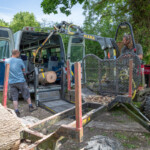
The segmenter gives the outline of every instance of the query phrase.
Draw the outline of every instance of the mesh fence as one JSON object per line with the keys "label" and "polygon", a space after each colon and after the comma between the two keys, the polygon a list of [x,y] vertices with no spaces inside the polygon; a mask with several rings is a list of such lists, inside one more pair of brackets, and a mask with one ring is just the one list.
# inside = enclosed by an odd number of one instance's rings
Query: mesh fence
{"label": "mesh fence", "polygon": [[129,60],[132,59],[133,61],[133,76],[132,83],[133,91],[140,85],[141,81],[141,65],[140,60],[137,55],[127,53],[129,54],[122,55],[118,58],[115,60],[113,59],[109,59],[103,60],[96,56],[92,54],[87,55],[83,58],[82,63],[82,67],[83,83],[90,89],[95,92],[97,92],[103,95],[113,95],[124,94],[128,93],[129,85]]}

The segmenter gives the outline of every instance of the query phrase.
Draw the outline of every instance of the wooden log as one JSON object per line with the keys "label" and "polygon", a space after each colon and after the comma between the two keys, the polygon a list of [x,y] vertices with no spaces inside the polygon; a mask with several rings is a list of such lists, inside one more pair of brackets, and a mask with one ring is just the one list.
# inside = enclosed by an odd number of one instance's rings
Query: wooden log
{"label": "wooden log", "polygon": [[44,85],[44,84],[49,83],[54,83],[56,81],[57,77],[56,73],[53,71],[47,71],[49,72],[44,72],[39,74],[39,82]]}

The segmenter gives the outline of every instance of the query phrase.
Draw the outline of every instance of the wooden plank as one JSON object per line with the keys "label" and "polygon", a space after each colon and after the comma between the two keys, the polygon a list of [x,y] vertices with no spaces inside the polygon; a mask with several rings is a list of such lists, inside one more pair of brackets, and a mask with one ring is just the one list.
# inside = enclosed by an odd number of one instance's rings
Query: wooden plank
{"label": "wooden plank", "polygon": [[71,89],[71,85],[70,76],[70,67],[69,60],[67,60],[67,83],[68,91],[72,90]]}
{"label": "wooden plank", "polygon": [[132,97],[132,86],[133,72],[133,59],[130,59],[129,62],[129,92],[128,96],[131,97]]}
{"label": "wooden plank", "polygon": [[2,103],[4,107],[7,107],[7,97],[8,85],[9,75],[9,71],[10,65],[8,64],[6,64],[5,71],[5,76],[4,83],[3,94],[3,98]]}
{"label": "wooden plank", "polygon": [[[77,130],[76,129],[76,121],[73,122],[67,125],[64,125],[60,126],[60,127],[57,131],[52,133],[48,135],[44,135],[43,138],[42,138],[38,140],[34,143],[30,145],[29,145],[27,149],[30,150],[36,150],[38,148],[48,149],[46,148],[54,149],[56,147],[57,143],[57,142],[62,136],[67,138],[71,138],[75,140],[80,140],[79,138],[81,137],[81,133]],[[102,106],[96,109],[92,110],[82,117],[82,125],[84,125],[91,121],[94,118],[102,111],[106,108],[106,106]],[[38,135],[38,132],[30,132],[34,134],[31,135]],[[27,133],[31,133],[29,132],[27,131]],[[86,106],[85,103],[84,106]]]}
{"label": "wooden plank", "polygon": [[36,131],[33,131],[29,129],[26,129],[22,131],[21,134],[21,139],[27,139],[33,141],[31,142],[36,142],[38,140],[43,138],[44,137],[46,136],[44,135],[43,134]]}
{"label": "wooden plank", "polygon": [[48,126],[52,125],[61,120],[67,117],[71,116],[75,114],[75,107],[72,108],[67,110],[66,110],[62,112],[58,113],[54,115],[44,119],[34,124],[29,126],[30,130],[31,129],[39,130],[38,129],[40,130],[47,127]]}
{"label": "wooden plank", "polygon": [[79,131],[79,135],[78,139],[79,137],[79,142],[82,142],[83,140],[83,133],[82,118],[82,104],[81,89],[81,65],[78,61],[76,64],[75,62],[75,104],[76,108],[75,106],[76,112],[76,129],[78,133]]}

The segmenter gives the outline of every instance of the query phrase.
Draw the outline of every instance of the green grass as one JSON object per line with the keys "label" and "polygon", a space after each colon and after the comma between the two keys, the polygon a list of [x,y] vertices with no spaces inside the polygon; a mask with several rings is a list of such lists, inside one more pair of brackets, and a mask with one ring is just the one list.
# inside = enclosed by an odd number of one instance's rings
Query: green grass
{"label": "green grass", "polygon": [[133,144],[127,143],[123,143],[123,145],[125,148],[132,149],[138,148],[139,146]]}
{"label": "green grass", "polygon": [[95,129],[91,127],[90,130],[91,131],[93,131]]}
{"label": "green grass", "polygon": [[133,103],[137,108],[141,108],[140,107],[142,103],[143,102],[133,102]]}
{"label": "green grass", "polygon": [[[0,103],[2,103],[3,92],[0,92]],[[11,101],[7,99],[7,103],[8,107],[9,105],[11,102]]]}
{"label": "green grass", "polygon": [[2,92],[0,92],[0,103],[2,103]]}
{"label": "green grass", "polygon": [[119,140],[120,140],[123,146],[128,149],[134,149],[139,147],[139,145],[137,144],[133,144],[135,143],[140,140],[139,139],[137,136],[129,136],[123,133],[118,132],[114,134],[115,137]]}
{"label": "green grass", "polygon": [[117,109],[112,111],[112,116],[121,116],[125,114],[124,112]]}
{"label": "green grass", "polygon": [[149,146],[150,144],[150,133],[143,133],[144,136],[148,143]]}
{"label": "green grass", "polygon": [[114,136],[118,139],[123,140],[127,140],[128,138],[128,137],[121,133],[115,133]]}
{"label": "green grass", "polygon": [[102,133],[103,136],[108,136],[108,134],[106,133]]}
{"label": "green grass", "polygon": [[137,136],[131,136],[133,137],[128,137],[128,140],[132,142],[134,141],[138,141],[139,140]]}

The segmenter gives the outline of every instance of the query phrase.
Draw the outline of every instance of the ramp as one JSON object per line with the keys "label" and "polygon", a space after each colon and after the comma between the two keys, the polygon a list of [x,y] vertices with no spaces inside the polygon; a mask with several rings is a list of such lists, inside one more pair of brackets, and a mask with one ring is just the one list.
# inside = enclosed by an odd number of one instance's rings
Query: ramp
{"label": "ramp", "polygon": [[53,89],[47,90],[49,89],[42,90],[38,92],[38,96],[39,100],[38,101],[38,105],[45,109],[54,113],[58,113],[70,108],[71,108],[75,105],[74,104],[64,99],[63,100],[60,93],[62,92],[60,90],[62,89],[58,86],[56,87],[55,85],[55,89],[51,90]]}
{"label": "ramp", "polygon": [[54,113],[58,113],[66,110],[73,107],[75,105],[67,101],[60,99],[57,100],[53,100],[46,102],[41,102],[40,105],[46,109]]}

